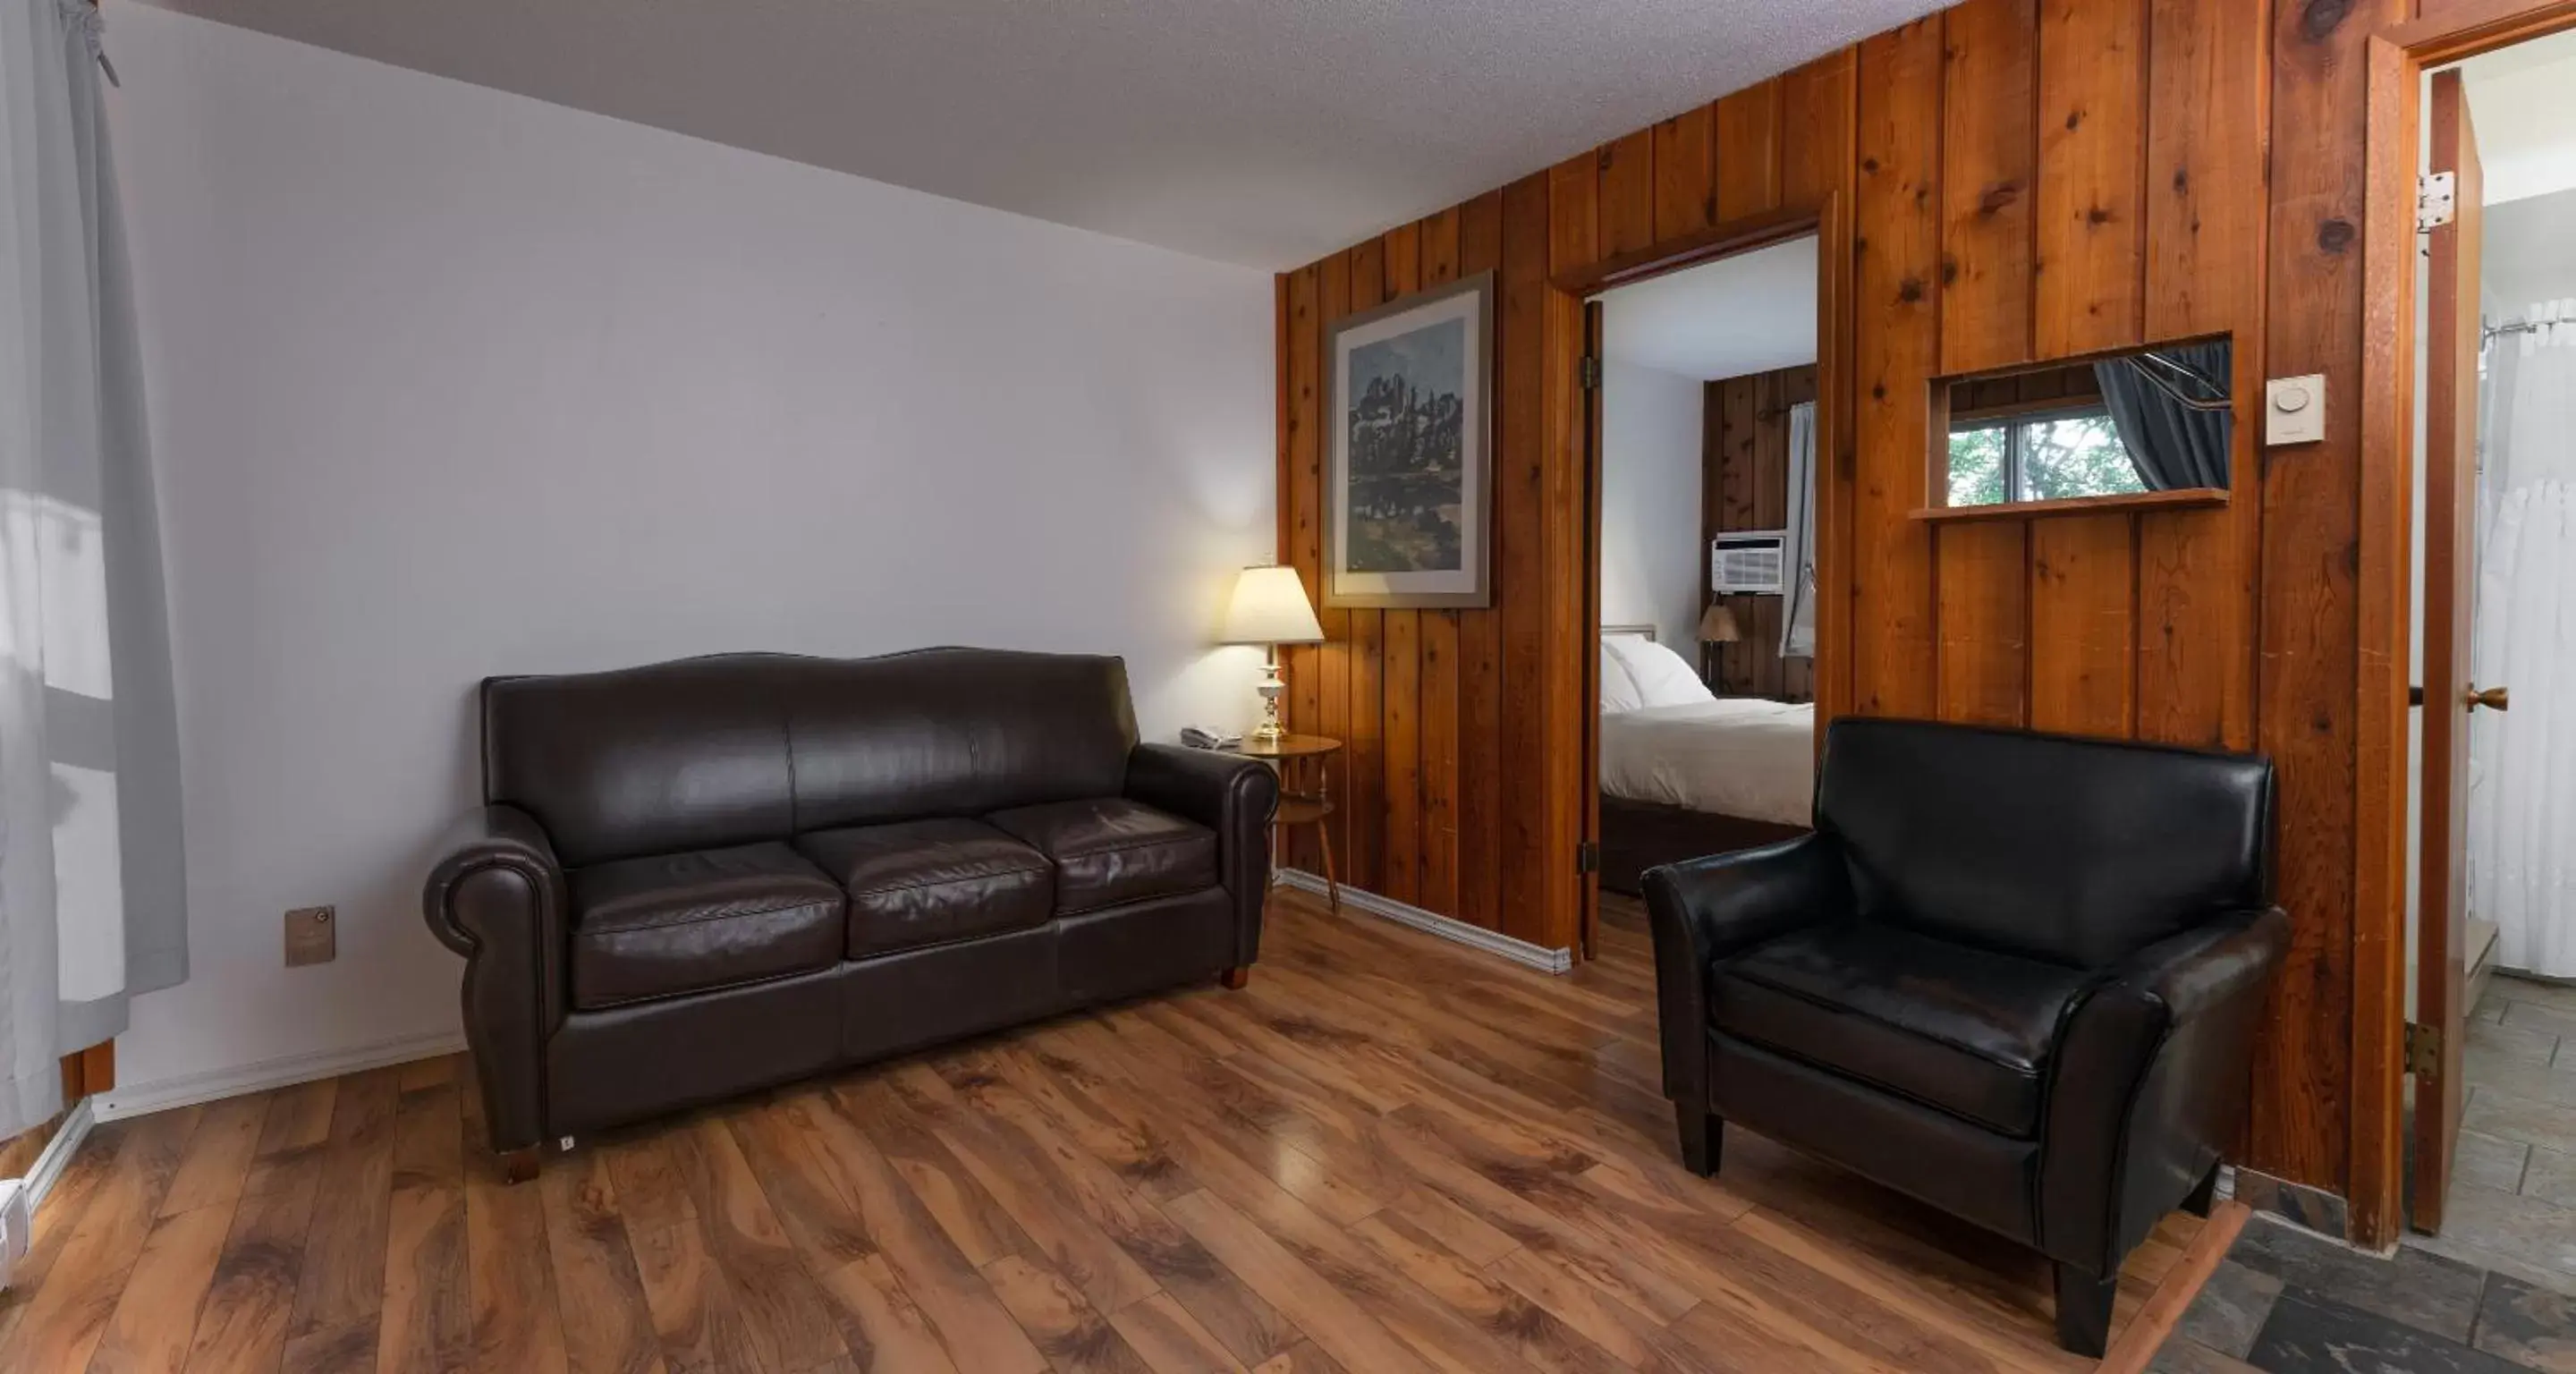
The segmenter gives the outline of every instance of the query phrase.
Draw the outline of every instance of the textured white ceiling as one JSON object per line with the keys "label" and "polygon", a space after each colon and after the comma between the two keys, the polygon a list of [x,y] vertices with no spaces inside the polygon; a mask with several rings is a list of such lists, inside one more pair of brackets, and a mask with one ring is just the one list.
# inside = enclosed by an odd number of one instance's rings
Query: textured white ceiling
{"label": "textured white ceiling", "polygon": [[1811,236],[1613,290],[1604,299],[1604,349],[1614,360],[1702,380],[1736,377],[1810,363],[1817,360],[1817,240]]}
{"label": "textured white ceiling", "polygon": [[1926,0],[153,0],[168,8],[418,70],[1210,258],[1275,269],[1299,264],[1939,6]]}

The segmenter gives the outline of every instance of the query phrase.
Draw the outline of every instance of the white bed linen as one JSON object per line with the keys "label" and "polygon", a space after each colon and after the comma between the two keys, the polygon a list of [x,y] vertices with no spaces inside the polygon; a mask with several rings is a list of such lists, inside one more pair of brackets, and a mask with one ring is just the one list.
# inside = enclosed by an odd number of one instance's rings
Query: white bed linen
{"label": "white bed linen", "polygon": [[1605,794],[1625,800],[1673,805],[1699,811],[1798,826],[1810,823],[1814,782],[1814,705],[1724,697],[1713,701],[1605,714],[1601,720],[1601,786]]}

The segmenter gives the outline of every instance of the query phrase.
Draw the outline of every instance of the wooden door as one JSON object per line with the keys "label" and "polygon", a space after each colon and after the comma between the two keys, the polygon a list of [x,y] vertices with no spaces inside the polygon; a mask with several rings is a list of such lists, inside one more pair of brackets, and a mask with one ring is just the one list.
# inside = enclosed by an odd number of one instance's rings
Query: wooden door
{"label": "wooden door", "polygon": [[1584,476],[1586,510],[1580,526],[1584,534],[1580,552],[1584,593],[1582,623],[1588,634],[1578,652],[1582,677],[1580,701],[1586,714],[1583,729],[1581,832],[1584,862],[1578,864],[1579,906],[1576,958],[1592,959],[1599,911],[1601,835],[1599,743],[1600,729],[1599,688],[1603,462],[1602,433],[1603,415],[1604,307],[1597,298],[1584,303],[1585,370],[1578,438],[1582,448],[1576,470]]}
{"label": "wooden door", "polygon": [[2470,682],[2470,621],[2474,575],[2482,175],[2469,110],[2457,70],[2434,76],[2428,134],[2433,172],[2453,177],[2452,218],[2429,233],[2424,538],[2423,683],[2416,1025],[2409,1028],[2409,1062],[2415,1069],[2412,1225],[2427,1233],[2439,1230],[2460,1127],[2468,923],[2465,843],[2470,709],[2477,696]]}

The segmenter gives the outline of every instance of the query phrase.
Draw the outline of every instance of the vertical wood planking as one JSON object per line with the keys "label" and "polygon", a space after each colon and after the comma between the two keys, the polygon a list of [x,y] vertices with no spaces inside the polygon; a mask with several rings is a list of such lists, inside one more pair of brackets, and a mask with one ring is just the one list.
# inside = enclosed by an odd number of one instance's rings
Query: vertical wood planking
{"label": "vertical wood planking", "polygon": [[2130,515],[2115,512],[2037,520],[2030,524],[2030,726],[2034,729],[2125,738],[2134,732],[2134,525]]}
{"label": "vertical wood planking", "polygon": [[1705,104],[1654,126],[1652,145],[1653,167],[1653,233],[1656,241],[1667,241],[1713,225],[1716,221],[1713,108]]}
{"label": "vertical wood planking", "polygon": [[1714,105],[1716,160],[1716,215],[1721,222],[1773,210],[1781,205],[1782,185],[1779,128],[1782,117],[1782,85],[1770,80],[1720,98]]}
{"label": "vertical wood planking", "polygon": [[[1350,733],[1350,688],[1353,652],[1349,611],[1325,604],[1320,583],[1316,605],[1326,642],[1319,647],[1319,688],[1318,725],[1324,735],[1347,741]],[[1329,327],[1351,312],[1350,253],[1333,253],[1320,264],[1318,315],[1324,330],[1319,341],[1319,365],[1327,370],[1323,390],[1329,393],[1335,384],[1328,371],[1333,365],[1329,344]],[[1325,772],[1336,800],[1336,812],[1327,819],[1337,871],[1347,876],[1352,834],[1362,825],[1353,799],[1352,782],[1355,772],[1347,747],[1327,758]],[[1329,459],[1336,417],[1319,410],[1316,438],[1323,457],[1319,469],[1319,520],[1330,524]]]}
{"label": "vertical wood planking", "polygon": [[1800,207],[1820,205],[1830,193],[1847,189],[1855,166],[1852,142],[1856,48],[1845,47],[1779,77],[1781,92],[1781,204]]}
{"label": "vertical wood planking", "polygon": [[[1455,918],[1458,914],[1460,702],[1458,674],[1462,611],[1440,610],[1420,613],[1420,722],[1419,785],[1421,834],[1415,904],[1434,913]],[[1425,219],[1420,226],[1421,286],[1430,287],[1452,282],[1460,276],[1461,211],[1454,206]]]}
{"label": "vertical wood planking", "polygon": [[[1822,721],[1850,708],[1853,654],[1850,640],[1853,480],[1856,469],[1854,407],[1856,363],[1855,251],[1830,251],[1820,255],[1820,378],[1830,375],[1833,386],[1820,392],[1818,469],[1816,481],[1819,595],[1816,610],[1818,657],[1810,668],[1810,686]],[[1845,47],[1783,76],[1783,203],[1819,208],[1825,244],[1845,244],[1855,229],[1857,47]]]}
{"label": "vertical wood planking", "polygon": [[[1418,893],[1422,822],[1420,760],[1421,611],[1391,608],[1383,613],[1382,639],[1384,662],[1381,710],[1384,766],[1382,788],[1386,800],[1381,881],[1375,890],[1398,901],[1415,905]],[[1394,302],[1421,287],[1420,225],[1407,223],[1383,235],[1385,299]]]}
{"label": "vertical wood planking", "polygon": [[[1586,259],[1596,241],[1602,252],[1611,255],[1645,249],[1655,241],[1655,184],[1653,142],[1651,127],[1603,145],[1594,161],[1598,175],[1581,178],[1594,186],[1591,203],[1597,206],[1597,223],[1586,231]],[[1551,261],[1551,272],[1560,269]],[[1571,164],[1559,164],[1562,172]]]}
{"label": "vertical wood planking", "polygon": [[[1758,400],[1755,376],[1724,379],[1714,384],[1720,419],[1719,465],[1716,474],[1717,530],[1748,530],[1756,527],[1755,452]],[[1738,595],[1724,598],[1747,637],[1720,647],[1720,690],[1729,695],[1754,695],[1758,690],[1749,631],[1752,598]]]}
{"label": "vertical wood planking", "polygon": [[[1535,924],[1526,932],[1506,930],[1547,948],[1576,947],[1584,908],[1576,857],[1589,804],[1585,707],[1583,701],[1586,605],[1589,495],[1585,401],[1570,361],[1585,345],[1584,307],[1579,299],[1551,289],[1542,293],[1543,482],[1541,620],[1539,778],[1545,812],[1538,868],[1540,887]],[[1639,218],[1651,240],[1651,189],[1638,204],[1613,205],[1604,198],[1607,178],[1594,175],[1598,163],[1576,159],[1559,167],[1549,184],[1549,272],[1553,275],[1585,268],[1608,250],[1610,225]]]}
{"label": "vertical wood planking", "polygon": [[[1505,574],[1518,546],[1506,542],[1502,489],[1509,471],[1502,418],[1508,399],[1489,402],[1497,512],[1486,533],[1493,541],[1495,606],[1460,613],[1459,637],[1458,878],[1455,917],[1492,930],[1501,927],[1502,827],[1502,683],[1504,670],[1501,604]],[[1504,193],[1496,190],[1462,205],[1459,224],[1459,269],[1462,275],[1501,270],[1503,262]],[[1512,344],[1499,284],[1494,304],[1497,377]]]}
{"label": "vertical wood planking", "polygon": [[1946,83],[1943,153],[1942,336],[1941,371],[1953,375],[2022,362],[2031,356],[2033,319],[2033,204],[2038,148],[2037,64],[2037,0],[1971,0],[1943,14]]}
{"label": "vertical wood planking", "polygon": [[[1546,421],[1541,379],[1551,192],[1562,168],[1516,181],[1503,192],[1499,428],[1495,467],[1501,536],[1496,567],[1496,608],[1501,640],[1500,702],[1496,726],[1500,764],[1494,777],[1499,837],[1495,894],[1497,929],[1525,938],[1543,923],[1540,859],[1545,827],[1544,770],[1536,754],[1542,735],[1544,548],[1542,534]],[[1578,159],[1589,178],[1592,154]]]}
{"label": "vertical wood planking", "polygon": [[2030,616],[2027,540],[2031,522],[1998,520],[1947,525],[1936,535],[1939,643],[1936,712],[1942,720],[2010,727],[2029,724]]}
{"label": "vertical wood planking", "polygon": [[[1285,275],[1282,328],[1286,353],[1281,396],[1287,469],[1281,487],[1282,557],[1297,570],[1311,605],[1321,607],[1321,492],[1318,384],[1322,364],[1319,302],[1322,271],[1311,264]],[[1318,646],[1289,646],[1281,651],[1289,688],[1287,707],[1290,728],[1303,733],[1323,733],[1321,710],[1324,650]],[[1289,832],[1284,862],[1313,872],[1321,858],[1312,827],[1298,827]]]}
{"label": "vertical wood planking", "polygon": [[[2248,1161],[2266,1171],[2339,1189],[2347,1180],[2350,1095],[2358,645],[2359,406],[2329,407],[2325,441],[2267,461],[2261,476],[2258,745],[2276,763],[2284,826],[2278,871],[2280,902],[2293,916],[2292,939],[2259,1042]],[[2275,376],[2323,373],[2331,395],[2358,396],[2363,312],[2362,218],[2367,178],[2363,138],[2368,40],[2378,29],[2409,17],[2409,0],[2356,0],[2345,6],[2281,6],[2274,19],[2269,163],[2272,176],[2264,321],[2265,372]]]}
{"label": "vertical wood planking", "polygon": [[1938,359],[1939,149],[1942,101],[1941,24],[1937,16],[1864,41],[1860,51],[1855,292],[1855,475],[1851,487],[1850,631],[1853,709],[1867,715],[1926,716],[1932,711],[1934,674],[1930,539],[1909,512],[1924,504],[1929,435],[1928,379]]}
{"label": "vertical wood planking", "polygon": [[[1349,810],[1348,847],[1341,857],[1347,880],[1365,890],[1379,890],[1386,831],[1382,702],[1384,677],[1383,638],[1384,612],[1373,608],[1351,608],[1347,611],[1349,644],[1348,728],[1345,749]],[[1385,240],[1373,238],[1349,250],[1350,310],[1360,314],[1386,301]]]}
{"label": "vertical wood planking", "polygon": [[2146,0],[2042,0],[2039,36],[2040,163],[2036,215],[2035,347],[2039,357],[2054,358],[2130,345],[2142,338]]}

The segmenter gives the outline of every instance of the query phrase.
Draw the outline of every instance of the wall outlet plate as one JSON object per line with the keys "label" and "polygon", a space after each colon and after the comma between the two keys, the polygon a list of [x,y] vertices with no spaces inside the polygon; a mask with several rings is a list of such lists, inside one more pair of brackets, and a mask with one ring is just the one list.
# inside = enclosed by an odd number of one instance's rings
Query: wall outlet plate
{"label": "wall outlet plate", "polygon": [[295,967],[330,962],[336,957],[336,911],[331,905],[288,910],[284,917],[284,950],[286,967]]}
{"label": "wall outlet plate", "polygon": [[2270,379],[2266,385],[2266,412],[2265,443],[2270,446],[2321,442],[2325,437],[2327,395],[2326,378],[2322,373],[2302,376]]}

